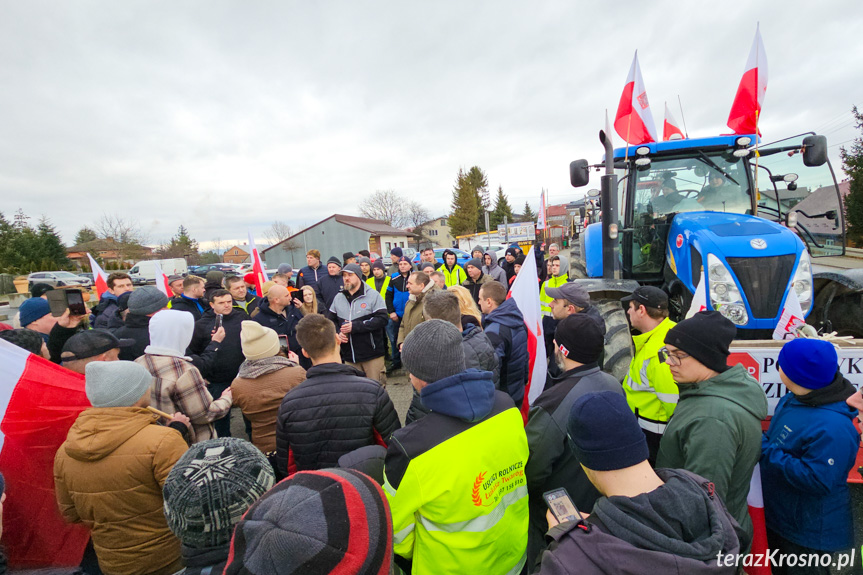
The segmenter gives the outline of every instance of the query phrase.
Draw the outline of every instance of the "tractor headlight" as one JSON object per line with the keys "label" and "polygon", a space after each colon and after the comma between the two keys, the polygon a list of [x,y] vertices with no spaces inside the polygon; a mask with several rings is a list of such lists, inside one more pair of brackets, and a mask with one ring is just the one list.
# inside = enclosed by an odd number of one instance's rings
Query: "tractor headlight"
{"label": "tractor headlight", "polygon": [[748,321],[748,316],[742,296],[728,268],[714,254],[707,254],[707,276],[709,297],[713,308],[736,325],[745,325]]}
{"label": "tractor headlight", "polygon": [[808,312],[812,305],[812,301],[813,289],[812,290],[813,281],[811,269],[811,260],[808,251],[804,250],[801,255],[797,268],[792,281],[792,286],[800,302],[801,308],[804,314]]}

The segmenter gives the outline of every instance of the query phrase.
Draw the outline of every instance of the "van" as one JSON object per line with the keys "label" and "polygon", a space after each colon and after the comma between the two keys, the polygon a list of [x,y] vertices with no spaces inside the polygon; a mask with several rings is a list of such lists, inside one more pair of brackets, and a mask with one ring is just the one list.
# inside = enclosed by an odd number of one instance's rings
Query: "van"
{"label": "van", "polygon": [[162,272],[168,276],[177,274],[182,275],[187,273],[188,267],[185,258],[170,258],[172,259],[152,260],[148,260],[137,262],[128,272],[134,283],[139,285],[142,283],[154,283],[156,279],[156,264],[158,263],[162,270]]}

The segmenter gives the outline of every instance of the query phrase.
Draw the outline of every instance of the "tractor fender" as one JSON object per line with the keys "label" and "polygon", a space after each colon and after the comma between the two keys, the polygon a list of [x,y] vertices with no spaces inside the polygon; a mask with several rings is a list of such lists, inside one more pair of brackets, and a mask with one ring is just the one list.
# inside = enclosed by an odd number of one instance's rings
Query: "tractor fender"
{"label": "tractor fender", "polygon": [[631,280],[596,278],[586,278],[584,279],[573,279],[572,282],[583,286],[590,295],[592,300],[615,299],[620,299],[630,294],[641,285],[638,281]]}

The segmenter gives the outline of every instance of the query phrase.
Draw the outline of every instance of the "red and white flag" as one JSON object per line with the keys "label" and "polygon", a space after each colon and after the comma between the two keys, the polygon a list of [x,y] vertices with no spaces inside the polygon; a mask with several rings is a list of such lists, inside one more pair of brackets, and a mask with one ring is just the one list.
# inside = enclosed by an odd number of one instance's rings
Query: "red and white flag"
{"label": "red and white flag", "polygon": [[635,55],[620,101],[614,124],[615,130],[628,144],[635,145],[658,141],[657,133],[651,112],[645,86],[642,77],[636,51]]}
{"label": "red and white flag", "polygon": [[[750,553],[766,558],[768,551],[768,547],[763,495],[760,472],[760,464],[756,464],[751,479],[749,493],[747,499],[748,511],[753,524],[753,537]],[[762,565],[763,561],[757,562],[759,566],[752,566],[744,567],[744,571],[749,575],[771,575],[771,569],[769,565]]]}
{"label": "red and white flag", "polygon": [[536,262],[532,246],[525,257],[524,264],[513,282],[511,289],[507,297],[514,299],[523,316],[527,330],[529,358],[529,378],[526,385],[523,404],[520,408],[525,422],[527,421],[527,414],[530,406],[543,391],[547,372],[547,357],[543,332],[538,285],[536,280],[537,276]]}
{"label": "red and white flag", "polygon": [[155,277],[156,287],[169,299],[173,297],[173,292],[170,287],[168,276],[163,271],[160,264],[158,262],[154,262],[156,279]]}
{"label": "red and white flag", "polygon": [[706,285],[706,277],[704,271],[702,270],[701,278],[695,292],[689,309],[684,319],[688,319],[697,313],[708,310],[707,306]]}
{"label": "red and white flag", "polygon": [[546,209],[545,202],[544,189],[541,193],[540,210],[537,219],[536,230],[542,230],[546,229]]}
{"label": "red and white flag", "polygon": [[107,274],[89,253],[87,254],[91,268],[92,273],[94,277],[94,282],[96,291],[99,298],[108,290],[107,279]]}
{"label": "red and white flag", "polygon": [[791,290],[787,296],[783,310],[778,323],[773,333],[773,339],[782,340],[793,339],[797,337],[797,328],[806,324],[805,317],[798,297],[796,291]]}
{"label": "red and white flag", "polygon": [[85,393],[85,378],[5,341],[0,341],[0,472],[4,475],[7,495],[3,508],[3,541],[11,567],[30,568],[79,565],[90,534],[88,529],[82,525],[66,524],[59,512],[54,489],[53,465],[55,455],[79,413],[90,406]]}
{"label": "red and white flag", "polygon": [[612,149],[614,148],[614,144],[612,135],[612,131],[607,108],[605,111],[605,131],[606,137],[611,145]]}
{"label": "red and white flag", "polygon": [[665,112],[663,136],[663,141],[686,139],[677,121],[673,116],[668,107],[666,101],[665,106]]}
{"label": "red and white flag", "polygon": [[256,292],[259,297],[263,297],[264,292],[263,288],[263,284],[270,280],[264,268],[262,260],[256,246],[254,238],[250,231],[248,233],[250,250],[253,266],[253,273],[255,277]]}
{"label": "red and white flag", "polygon": [[768,77],[768,70],[766,54],[760,32],[760,27],[757,27],[744,73],[739,85],[729,116],[727,124],[736,134],[761,134],[758,130],[758,116],[760,115],[767,87]]}

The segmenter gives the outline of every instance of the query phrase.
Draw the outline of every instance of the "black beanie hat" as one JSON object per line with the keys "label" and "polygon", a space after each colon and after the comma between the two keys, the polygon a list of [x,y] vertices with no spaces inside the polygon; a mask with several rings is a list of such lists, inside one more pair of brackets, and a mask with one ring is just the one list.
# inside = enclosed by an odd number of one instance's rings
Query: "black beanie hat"
{"label": "black beanie hat", "polygon": [[371,268],[373,269],[377,268],[386,271],[386,266],[382,260],[379,259],[377,260],[371,264]]}
{"label": "black beanie hat", "polygon": [[728,369],[727,361],[729,353],[729,347],[737,332],[735,325],[729,320],[716,311],[705,311],[694,314],[691,318],[683,320],[670,330],[665,337],[664,342],[672,345],[685,352],[710,369],[720,373]]}
{"label": "black beanie hat", "polygon": [[338,258],[336,256],[332,256],[327,260],[327,264],[333,263],[337,265],[341,268],[342,266],[342,261]]}
{"label": "black beanie hat", "polygon": [[36,355],[41,355],[42,346],[44,341],[38,332],[23,328],[0,331],[0,339],[7,341],[27,351]]}
{"label": "black beanie hat", "polygon": [[649,451],[645,437],[623,394],[615,391],[589,392],[576,400],[571,409],[567,426],[568,436],[574,453],[579,462],[589,469],[597,471],[610,471],[631,467],[648,459]]}
{"label": "black beanie hat", "polygon": [[577,313],[568,316],[559,322],[554,334],[554,339],[558,348],[566,358],[584,364],[597,362],[604,347],[604,336],[596,320],[583,313]]}
{"label": "black beanie hat", "polygon": [[525,260],[525,256],[524,255],[520,255],[515,258],[515,259],[513,263],[515,266],[515,264],[520,265],[524,265]]}

